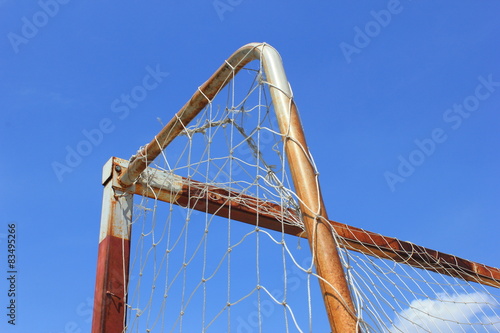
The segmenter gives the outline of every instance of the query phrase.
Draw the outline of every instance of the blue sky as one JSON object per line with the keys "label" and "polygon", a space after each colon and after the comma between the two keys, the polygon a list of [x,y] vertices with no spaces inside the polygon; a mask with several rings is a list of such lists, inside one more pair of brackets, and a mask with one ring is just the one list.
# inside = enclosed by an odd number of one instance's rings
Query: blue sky
{"label": "blue sky", "polygon": [[[253,0],[116,2],[99,3],[70,0],[12,1],[0,0],[0,90],[2,105],[0,132],[3,160],[0,166],[2,176],[0,236],[0,262],[6,262],[5,238],[8,223],[16,223],[18,236],[18,325],[13,329],[1,314],[0,331],[53,333],[90,331],[89,300],[93,295],[102,188],[100,181],[102,166],[111,155],[127,159],[161,129],[158,117],[165,123],[222,62],[237,48],[249,42],[268,42],[280,52],[299,107],[308,142],[321,175],[322,188],[330,218],[493,266],[500,266],[498,258],[500,163],[498,151],[500,110],[500,26],[498,22],[499,3],[495,1],[374,1],[361,3],[352,1],[269,1]],[[123,98],[138,86],[146,87],[145,94],[130,102]],[[7,300],[5,280],[0,281],[0,309]],[[81,143],[98,130],[91,145]],[[67,157],[80,148],[85,156]],[[147,75],[156,79],[144,82]]]}

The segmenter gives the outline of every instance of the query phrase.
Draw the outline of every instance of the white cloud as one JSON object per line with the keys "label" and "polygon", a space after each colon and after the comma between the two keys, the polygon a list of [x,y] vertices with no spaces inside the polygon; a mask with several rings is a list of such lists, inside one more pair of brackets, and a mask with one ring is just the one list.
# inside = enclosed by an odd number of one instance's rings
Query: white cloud
{"label": "white cloud", "polygon": [[403,332],[407,333],[436,332],[498,332],[500,327],[499,305],[494,298],[484,293],[475,292],[468,294],[437,294],[435,299],[418,299],[411,302],[408,308],[398,313],[389,332]]}

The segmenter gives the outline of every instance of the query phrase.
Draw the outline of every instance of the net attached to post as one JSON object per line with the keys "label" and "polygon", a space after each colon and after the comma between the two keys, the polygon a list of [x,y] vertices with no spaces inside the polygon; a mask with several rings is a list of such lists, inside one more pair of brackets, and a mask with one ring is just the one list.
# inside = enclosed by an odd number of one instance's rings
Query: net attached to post
{"label": "net attached to post", "polygon": [[[259,61],[248,65],[236,75],[230,77],[231,81],[208,104],[183,130],[141,175],[136,184],[142,191],[143,196],[136,196],[133,217],[126,327],[127,332],[328,332],[330,328],[313,264],[313,256],[306,239],[297,196],[292,183],[284,147],[284,137],[279,129],[269,92],[269,86]],[[450,268],[446,265],[432,271],[408,265],[403,260],[382,259],[372,247],[362,251],[352,251],[348,241],[332,228],[355,305],[359,332],[500,332],[499,289],[442,274]]]}

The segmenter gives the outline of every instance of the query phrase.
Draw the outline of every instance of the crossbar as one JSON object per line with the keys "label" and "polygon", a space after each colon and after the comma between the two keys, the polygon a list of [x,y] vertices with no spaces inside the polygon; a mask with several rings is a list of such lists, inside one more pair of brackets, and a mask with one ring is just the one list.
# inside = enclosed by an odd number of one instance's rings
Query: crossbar
{"label": "crossbar", "polygon": [[[300,237],[307,238],[306,230],[297,225],[296,221],[300,219],[298,212],[284,208],[277,204],[244,194],[188,179],[183,177],[171,175],[161,170],[149,167],[146,174],[153,178],[148,180],[148,187],[143,181],[138,181],[133,189],[134,194],[143,195],[155,199],[176,204],[223,217],[230,217],[235,220],[260,227]],[[368,255],[401,263],[414,267],[427,270],[473,282],[494,287],[500,288],[500,269],[475,262],[408,242],[331,220],[327,221],[340,238],[339,245],[347,249]],[[122,168],[126,168],[129,162],[115,157],[114,163]]]}

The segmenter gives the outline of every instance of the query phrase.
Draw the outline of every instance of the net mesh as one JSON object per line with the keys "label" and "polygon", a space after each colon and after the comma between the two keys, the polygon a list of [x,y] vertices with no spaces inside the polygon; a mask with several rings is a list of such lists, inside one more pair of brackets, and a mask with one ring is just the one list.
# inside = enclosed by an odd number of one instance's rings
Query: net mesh
{"label": "net mesh", "polygon": [[[127,308],[126,332],[329,332],[329,326],[312,260],[314,256],[306,240],[286,233],[287,228],[304,229],[300,216],[299,200],[295,194],[284,149],[284,137],[280,132],[269,95],[269,87],[259,61],[245,68],[229,83],[162,153],[141,176],[139,183],[143,184],[145,195],[135,197],[132,227],[132,239]],[[345,240],[333,231],[356,308],[359,330],[364,332],[500,332],[499,293],[497,289],[345,249]],[[168,201],[150,194],[153,187],[164,187],[171,195]],[[279,222],[274,231],[262,227],[270,217]],[[252,218],[242,218],[240,213],[246,209],[252,211]],[[179,191],[185,193],[183,199],[178,196]]]}
{"label": "net mesh", "polygon": [[498,289],[473,282],[465,281],[461,279],[419,268],[353,251],[343,250],[343,258],[358,309],[358,313],[362,318],[362,331],[369,332],[500,332],[500,294]]}

